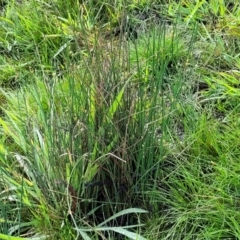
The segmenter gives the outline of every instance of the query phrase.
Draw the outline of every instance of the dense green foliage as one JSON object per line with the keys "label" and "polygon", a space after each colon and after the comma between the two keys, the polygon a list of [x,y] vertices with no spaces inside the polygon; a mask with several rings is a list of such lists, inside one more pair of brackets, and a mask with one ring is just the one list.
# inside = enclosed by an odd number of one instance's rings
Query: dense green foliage
{"label": "dense green foliage", "polygon": [[140,239],[240,239],[240,180],[238,175],[240,168],[240,120],[239,116],[240,108],[240,54],[240,2],[223,0],[167,1],[127,0],[123,1],[103,0],[97,1],[91,0],[73,1],[1,0],[0,6],[0,239],[18,240],[27,239]]}

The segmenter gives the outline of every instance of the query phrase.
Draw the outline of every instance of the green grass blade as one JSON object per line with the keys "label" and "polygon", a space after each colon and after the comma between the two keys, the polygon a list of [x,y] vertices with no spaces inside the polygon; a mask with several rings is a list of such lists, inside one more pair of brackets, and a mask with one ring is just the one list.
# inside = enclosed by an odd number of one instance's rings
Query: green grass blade
{"label": "green grass blade", "polygon": [[147,211],[142,209],[136,208],[128,208],[130,209],[126,209],[119,212],[115,214],[106,220],[102,222],[102,223],[97,226],[98,227],[100,227],[104,225],[108,222],[117,218],[118,217],[122,216],[123,215],[137,213],[135,214],[140,213],[147,213]]}

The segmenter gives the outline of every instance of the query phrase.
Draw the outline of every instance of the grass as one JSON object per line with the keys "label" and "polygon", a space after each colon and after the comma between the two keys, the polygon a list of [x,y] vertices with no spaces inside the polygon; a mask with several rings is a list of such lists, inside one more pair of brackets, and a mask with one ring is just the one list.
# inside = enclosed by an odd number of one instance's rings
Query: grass
{"label": "grass", "polygon": [[236,239],[240,238],[239,216],[239,135],[240,131],[239,110],[239,33],[239,4],[234,1],[156,1],[99,1],[5,1],[0,2],[0,88],[0,239],[85,239]]}

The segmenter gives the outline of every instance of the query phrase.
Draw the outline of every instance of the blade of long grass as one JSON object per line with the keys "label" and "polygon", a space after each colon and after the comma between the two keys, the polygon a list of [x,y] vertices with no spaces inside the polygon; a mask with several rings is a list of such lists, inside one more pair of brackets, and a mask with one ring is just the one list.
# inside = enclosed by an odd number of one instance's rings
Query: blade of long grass
{"label": "blade of long grass", "polygon": [[100,227],[104,225],[108,222],[117,218],[118,217],[122,216],[123,215],[137,213],[135,214],[140,213],[147,213],[147,211],[142,209],[136,208],[128,208],[130,209],[126,209],[119,212],[115,214],[109,218],[107,219],[97,226],[98,227]]}

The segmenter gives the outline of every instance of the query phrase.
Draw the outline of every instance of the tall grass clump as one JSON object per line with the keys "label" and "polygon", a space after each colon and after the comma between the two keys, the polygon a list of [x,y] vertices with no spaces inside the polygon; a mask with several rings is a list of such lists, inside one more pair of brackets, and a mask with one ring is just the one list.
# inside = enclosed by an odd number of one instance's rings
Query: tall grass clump
{"label": "tall grass clump", "polygon": [[[33,231],[44,233],[45,237],[55,237],[54,229],[60,229],[58,237],[64,232],[73,237],[79,235],[88,240],[91,230],[93,235],[105,235],[107,231],[110,238],[113,232],[119,232],[133,239],[138,235],[123,228],[140,227],[139,222],[141,218],[136,214],[145,211],[133,207],[149,210],[156,207],[148,204],[150,197],[146,194],[147,190],[152,188],[156,189],[155,182],[160,163],[167,152],[164,145],[167,138],[166,129],[180,90],[174,89],[168,70],[170,63],[175,68],[180,57],[186,57],[187,51],[180,50],[178,41],[172,30],[166,31],[166,26],[162,25],[145,34],[143,38],[131,43],[123,39],[104,39],[96,32],[86,48],[86,54],[77,64],[71,63],[69,54],[63,55],[67,65],[63,76],[55,75],[42,77],[41,73],[36,69],[30,83],[13,93],[2,92],[7,104],[3,109],[2,128],[4,135],[3,143],[5,156],[2,161],[9,166],[10,162],[15,167],[5,173],[3,179],[13,179],[9,187],[13,185],[12,191],[16,196],[16,202],[21,202],[20,214],[21,221],[29,223],[27,230],[20,229],[20,234]],[[41,54],[36,57],[37,61],[45,63]],[[25,216],[22,211],[24,208],[28,209]],[[110,223],[109,227],[105,227],[105,223]]]}
{"label": "tall grass clump", "polygon": [[[0,238],[5,239],[169,239],[227,239],[239,237],[238,217],[239,193],[238,162],[239,108],[238,97],[239,57],[236,53],[238,48],[236,39],[237,27],[226,23],[229,17],[229,4],[219,5],[214,1],[182,2],[168,1],[151,5],[146,1],[135,2],[87,1],[51,1],[47,3],[37,1],[7,2],[1,13],[0,47],[2,54],[0,60],[1,75],[0,152]],[[221,16],[221,20],[216,23],[217,35],[203,19],[211,12],[216,17]],[[237,8],[231,7],[235,15]],[[227,43],[235,43],[227,48]],[[212,18],[208,21],[215,24]]]}

